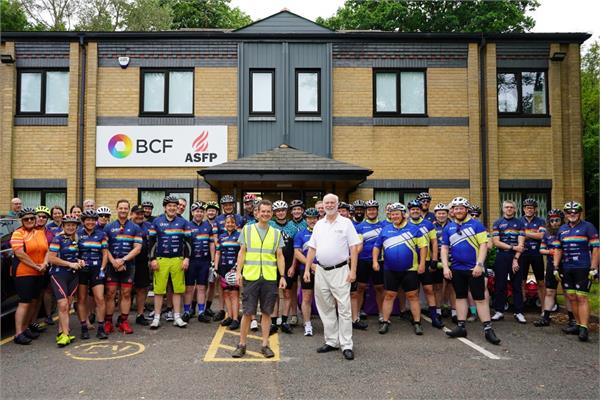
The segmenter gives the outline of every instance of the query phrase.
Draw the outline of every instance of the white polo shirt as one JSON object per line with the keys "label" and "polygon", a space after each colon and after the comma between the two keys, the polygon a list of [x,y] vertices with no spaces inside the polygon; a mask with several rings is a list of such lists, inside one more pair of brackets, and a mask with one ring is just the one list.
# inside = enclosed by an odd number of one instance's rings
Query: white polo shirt
{"label": "white polo shirt", "polygon": [[313,230],[312,235],[307,245],[316,250],[316,258],[321,266],[334,266],[349,259],[349,250],[351,246],[360,244],[361,240],[357,233],[351,220],[338,214],[336,218],[333,222],[329,222],[326,217],[318,221]]}

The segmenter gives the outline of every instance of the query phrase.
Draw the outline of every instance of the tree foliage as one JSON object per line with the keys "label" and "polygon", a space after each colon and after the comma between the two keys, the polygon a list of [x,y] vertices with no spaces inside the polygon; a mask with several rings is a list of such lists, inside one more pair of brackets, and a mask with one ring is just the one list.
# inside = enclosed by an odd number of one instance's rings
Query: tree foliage
{"label": "tree foliage", "polygon": [[63,31],[71,29],[73,23],[80,8],[82,0],[20,0],[23,8],[31,24],[40,30],[57,31]]}
{"label": "tree foliage", "polygon": [[1,31],[27,31],[33,28],[29,22],[25,13],[20,3],[16,0],[0,0],[0,27]]}
{"label": "tree foliage", "polygon": [[586,211],[587,219],[598,226],[599,222],[599,147],[600,116],[599,114],[600,104],[600,43],[596,41],[588,47],[588,50],[582,58],[581,71],[581,87],[583,130],[584,164],[584,174]]}
{"label": "tree foliage", "polygon": [[235,29],[242,27],[251,23],[252,19],[237,7],[231,8],[229,4],[231,0],[168,0],[173,12],[173,29],[192,28],[212,28]]}
{"label": "tree foliage", "polygon": [[335,15],[326,19],[319,17],[316,22],[336,30],[374,30],[408,32],[520,32],[527,31],[534,27],[536,21],[525,13],[534,10],[540,5],[537,0],[512,1],[508,0],[486,1],[482,0],[462,1],[425,1],[403,0],[346,0],[344,6],[338,9]]}

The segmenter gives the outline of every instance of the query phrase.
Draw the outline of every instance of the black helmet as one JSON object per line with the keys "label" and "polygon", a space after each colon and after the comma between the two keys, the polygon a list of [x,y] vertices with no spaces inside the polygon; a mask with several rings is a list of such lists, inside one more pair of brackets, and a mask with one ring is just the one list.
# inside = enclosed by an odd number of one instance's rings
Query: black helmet
{"label": "black helmet", "polygon": [[165,206],[168,204],[172,203],[178,205],[179,203],[178,198],[172,195],[167,195],[163,200],[163,206]]}
{"label": "black helmet", "polygon": [[339,203],[338,208],[339,209],[345,209],[350,210],[351,205],[347,203],[342,201],[342,202]]}
{"label": "black helmet", "polygon": [[531,206],[535,207],[536,208],[538,207],[538,203],[535,199],[531,198],[526,198],[528,199],[523,200],[522,205],[522,207]]}
{"label": "black helmet", "polygon": [[366,208],[365,202],[364,201],[359,199],[360,200],[356,200],[351,204],[356,208]]}
{"label": "black helmet", "polygon": [[290,209],[296,207],[300,207],[304,208],[304,202],[301,200],[292,200],[289,204]]}
{"label": "black helmet", "polygon": [[22,208],[18,215],[20,219],[24,218],[26,215],[30,215],[35,216],[36,214],[34,209],[30,207],[24,207],[26,208]]}
{"label": "black helmet", "polygon": [[200,209],[204,210],[205,208],[205,203],[201,201],[195,201],[191,206],[191,211],[196,211],[194,210]]}
{"label": "black helmet", "polygon": [[551,209],[548,213],[547,217],[549,219],[553,217],[559,217],[562,221],[564,218],[564,213],[562,210],[558,209]]}
{"label": "black helmet", "polygon": [[230,203],[234,203],[235,201],[234,197],[230,195],[225,195],[221,197],[220,202],[221,204]]}
{"label": "black helmet", "polygon": [[145,201],[141,203],[142,207],[147,207],[154,208],[154,206],[152,202],[148,201]]}
{"label": "black helmet", "polygon": [[480,207],[476,205],[470,205],[468,208],[469,214],[472,215],[478,216],[481,215],[482,211]]}
{"label": "black helmet", "polygon": [[62,222],[65,223],[71,223],[80,224],[80,220],[76,215],[72,214],[68,214],[64,216]]}
{"label": "black helmet", "polygon": [[431,201],[432,198],[428,192],[422,192],[417,195],[416,200],[420,202],[426,200]]}
{"label": "black helmet", "polygon": [[82,222],[86,219],[90,218],[93,219],[97,220],[98,218],[98,214],[93,210],[86,210],[81,213],[80,218]]}
{"label": "black helmet", "polygon": [[409,201],[406,206],[408,210],[412,209],[413,208],[417,208],[421,209],[421,205],[419,200],[411,200],[413,201]]}
{"label": "black helmet", "polygon": [[375,208],[379,208],[379,204],[378,201],[373,199],[374,200],[369,200],[365,202],[365,204],[366,208],[375,207]]}

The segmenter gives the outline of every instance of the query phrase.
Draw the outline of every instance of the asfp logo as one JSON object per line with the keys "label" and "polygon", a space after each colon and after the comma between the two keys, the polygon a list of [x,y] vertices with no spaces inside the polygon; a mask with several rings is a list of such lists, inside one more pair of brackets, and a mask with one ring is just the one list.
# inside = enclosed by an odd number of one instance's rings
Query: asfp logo
{"label": "asfp logo", "polygon": [[208,138],[209,134],[208,131],[203,131],[194,141],[192,144],[193,148],[195,149],[196,153],[200,153],[205,152],[208,150]]}
{"label": "asfp logo", "polygon": [[122,159],[128,156],[131,152],[133,147],[131,138],[124,134],[115,134],[109,141],[108,145],[108,149],[112,156],[119,159]]}
{"label": "asfp logo", "polygon": [[207,153],[209,145],[208,141],[209,137],[209,133],[207,130],[203,130],[198,137],[196,137],[192,143],[193,153],[189,153],[186,155],[185,162],[199,163],[200,162],[211,162],[216,159],[217,155],[216,153]]}

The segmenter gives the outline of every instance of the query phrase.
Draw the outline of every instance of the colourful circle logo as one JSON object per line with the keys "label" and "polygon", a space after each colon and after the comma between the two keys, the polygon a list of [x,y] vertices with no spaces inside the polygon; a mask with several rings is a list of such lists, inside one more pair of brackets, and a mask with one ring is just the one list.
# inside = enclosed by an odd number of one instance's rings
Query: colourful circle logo
{"label": "colourful circle logo", "polygon": [[123,134],[115,134],[110,140],[108,144],[108,149],[113,157],[121,159],[127,157],[131,153],[132,149],[132,141],[127,135]]}

